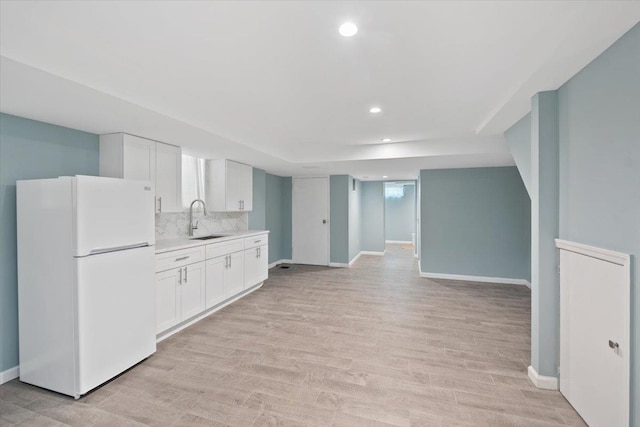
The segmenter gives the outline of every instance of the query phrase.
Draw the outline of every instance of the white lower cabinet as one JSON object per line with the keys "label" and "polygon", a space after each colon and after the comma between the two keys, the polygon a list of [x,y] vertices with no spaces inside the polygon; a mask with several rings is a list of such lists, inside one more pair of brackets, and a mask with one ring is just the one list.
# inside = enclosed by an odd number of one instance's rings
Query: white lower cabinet
{"label": "white lower cabinet", "polygon": [[178,286],[178,269],[174,269],[156,274],[156,332],[160,333],[176,325],[180,322],[180,290]]}
{"label": "white lower cabinet", "polygon": [[205,262],[200,262],[183,267],[176,268],[156,274],[156,315],[157,333],[164,331],[191,317],[197,315],[205,309]]}
{"label": "white lower cabinet", "polygon": [[182,283],[179,283],[181,298],[181,320],[185,320],[194,316],[205,310],[205,262],[201,262],[183,267]]}
{"label": "white lower cabinet", "polygon": [[210,308],[229,298],[234,296],[244,290],[243,275],[243,252],[237,252],[229,255],[214,258],[206,261],[206,309]]}
{"label": "white lower cabinet", "polygon": [[187,320],[199,315],[225,301],[262,282],[268,278],[268,234],[262,234],[246,238],[239,238],[216,243],[163,253],[156,256],[156,269],[161,271],[156,273],[156,304],[157,334],[160,334]]}
{"label": "white lower cabinet", "polygon": [[268,244],[244,250],[244,288],[247,289],[267,279],[268,277]]}

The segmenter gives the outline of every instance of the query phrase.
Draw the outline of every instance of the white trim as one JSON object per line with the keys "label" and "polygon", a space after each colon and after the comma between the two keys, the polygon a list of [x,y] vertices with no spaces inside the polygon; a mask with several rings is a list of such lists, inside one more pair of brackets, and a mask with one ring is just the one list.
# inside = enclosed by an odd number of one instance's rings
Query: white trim
{"label": "white trim", "polygon": [[19,377],[19,366],[15,366],[13,367],[8,369],[0,372],[0,385],[1,385]]}
{"label": "white trim", "polygon": [[558,390],[558,377],[543,376],[538,374],[531,364],[528,368],[528,376],[532,383],[538,388],[550,390]]}
{"label": "white trim", "polygon": [[420,277],[424,278],[453,280],[478,282],[519,285],[531,287],[530,283],[526,279],[503,278],[466,275],[445,274],[424,272],[420,271]]}
{"label": "white trim", "polygon": [[242,293],[237,295],[231,299],[228,300],[223,303],[218,305],[207,311],[177,326],[172,329],[167,330],[157,334],[156,338],[156,342],[158,343],[180,331],[203,319],[236,301],[241,298],[247,295],[260,288],[264,283],[263,281],[257,285]]}
{"label": "white trim", "polygon": [[383,256],[384,256],[386,252],[386,250],[381,252],[373,251],[361,251],[360,254],[363,255]]}
{"label": "white trim", "polygon": [[279,260],[274,262],[268,265],[268,269],[271,269],[279,265],[284,264],[293,264],[293,261],[290,259],[281,259]]}
{"label": "white trim", "polygon": [[559,249],[562,249],[605,261],[624,266],[630,263],[630,255],[596,247],[560,239],[555,239],[556,245]]}
{"label": "white trim", "polygon": [[392,244],[412,244],[412,241],[408,241],[392,240],[385,240],[385,243]]}
{"label": "white trim", "polygon": [[343,263],[331,262],[329,263],[329,267],[341,268],[351,268],[354,263],[359,259],[361,255],[371,255],[384,256],[385,252],[373,252],[361,251],[348,263]]}
{"label": "white trim", "polygon": [[348,266],[350,269],[352,265],[359,259],[362,254],[362,252],[360,252],[349,262]]}
{"label": "white trim", "polygon": [[419,255],[416,253],[414,253],[414,258],[419,258]]}

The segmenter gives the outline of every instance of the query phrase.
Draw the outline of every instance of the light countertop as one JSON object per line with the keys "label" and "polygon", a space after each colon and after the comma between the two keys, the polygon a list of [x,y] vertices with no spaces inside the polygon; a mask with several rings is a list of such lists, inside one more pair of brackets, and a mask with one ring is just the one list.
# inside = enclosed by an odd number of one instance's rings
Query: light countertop
{"label": "light countertop", "polygon": [[[155,250],[156,254],[159,254],[176,250],[212,244],[223,242],[231,240],[259,235],[269,233],[269,230],[249,230],[247,231],[243,231],[231,233],[213,233],[217,235],[224,235],[224,237],[208,240],[191,240],[187,237],[183,238],[160,240],[156,241]],[[197,238],[201,236],[193,236]]]}

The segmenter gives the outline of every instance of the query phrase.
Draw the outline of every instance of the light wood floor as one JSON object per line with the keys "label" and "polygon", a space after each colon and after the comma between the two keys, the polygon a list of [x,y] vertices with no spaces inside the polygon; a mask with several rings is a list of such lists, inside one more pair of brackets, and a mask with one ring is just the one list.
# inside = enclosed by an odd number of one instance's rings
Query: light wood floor
{"label": "light wood floor", "polygon": [[79,401],[13,381],[0,387],[0,425],[202,425],[263,426],[314,425],[367,426],[387,425],[408,426],[514,426],[585,425],[559,392],[538,390],[529,383],[526,372],[530,356],[530,292],[526,287],[426,280],[417,277],[417,264],[410,251],[399,245],[389,245],[386,257],[362,256],[351,269],[334,269],[306,266],[272,270],[265,287],[159,344],[157,354]]}

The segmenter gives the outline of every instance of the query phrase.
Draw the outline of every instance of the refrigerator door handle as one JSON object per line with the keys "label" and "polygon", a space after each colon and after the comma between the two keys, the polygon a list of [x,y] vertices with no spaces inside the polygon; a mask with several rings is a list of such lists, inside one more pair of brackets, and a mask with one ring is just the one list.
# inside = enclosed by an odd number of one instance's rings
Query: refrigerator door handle
{"label": "refrigerator door handle", "polygon": [[134,244],[121,246],[105,248],[100,248],[92,249],[89,253],[89,255],[93,255],[124,250],[132,249],[149,246],[149,242],[142,242]]}

